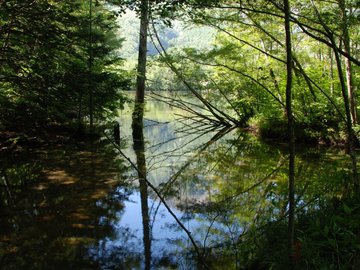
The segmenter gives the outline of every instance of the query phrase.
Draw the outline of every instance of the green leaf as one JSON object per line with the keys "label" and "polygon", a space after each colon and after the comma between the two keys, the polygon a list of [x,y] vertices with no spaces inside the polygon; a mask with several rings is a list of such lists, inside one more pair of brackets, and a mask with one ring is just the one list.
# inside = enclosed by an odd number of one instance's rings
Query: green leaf
{"label": "green leaf", "polygon": [[325,236],[327,236],[329,232],[329,229],[327,225],[324,227],[323,233],[324,231]]}
{"label": "green leaf", "polygon": [[346,214],[349,214],[347,215],[351,214],[352,210],[353,209],[349,208],[346,204],[343,204],[343,208]]}

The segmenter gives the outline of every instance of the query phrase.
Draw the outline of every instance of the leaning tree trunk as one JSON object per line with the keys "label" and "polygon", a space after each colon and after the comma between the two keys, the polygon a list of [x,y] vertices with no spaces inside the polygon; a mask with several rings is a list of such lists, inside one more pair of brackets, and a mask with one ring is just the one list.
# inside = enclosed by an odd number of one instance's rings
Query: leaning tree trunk
{"label": "leaning tree trunk", "polygon": [[350,156],[352,164],[353,183],[358,190],[360,186],[358,182],[357,169],[357,162],[355,153],[354,148],[355,138],[356,140],[353,130],[351,112],[349,99],[345,81],[342,68],[340,56],[336,46],[335,41],[333,36],[331,36],[331,41],[334,46],[333,47],[335,56],[335,60],[337,65],[338,74],[342,93],[344,104],[346,116],[346,122],[347,140],[348,152]]}
{"label": "leaning tree trunk", "polygon": [[288,247],[291,270],[294,266],[294,246],[295,208],[295,198],[294,200],[295,192],[295,145],[294,122],[292,110],[292,59],[291,40],[290,17],[290,11],[289,0],[284,0],[285,24],[286,42],[287,70],[286,93],[286,108],[288,124],[289,148],[289,181],[288,186],[289,190],[289,204],[288,227]]}

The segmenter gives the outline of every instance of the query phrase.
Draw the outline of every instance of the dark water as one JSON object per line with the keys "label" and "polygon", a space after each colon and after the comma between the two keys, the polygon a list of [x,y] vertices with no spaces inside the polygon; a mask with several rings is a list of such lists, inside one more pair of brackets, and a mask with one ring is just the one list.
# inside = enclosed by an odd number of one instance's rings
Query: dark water
{"label": "dark water", "polygon": [[[282,146],[262,143],[251,135],[237,130],[232,130],[226,133],[221,129],[207,133],[191,129],[175,120],[179,110],[154,101],[148,101],[143,130],[144,141],[135,143],[135,152],[131,126],[131,114],[127,111],[121,111],[121,150],[139,168],[140,173],[133,168],[106,139],[94,146],[86,145],[53,145],[49,148],[26,149],[3,158],[1,162],[0,255],[0,269],[202,269],[205,263],[209,269],[240,269],[244,254],[250,256],[250,247],[241,244],[244,239],[263,226],[275,221],[283,220],[287,211],[287,153]],[[343,194],[345,180],[349,172],[347,157],[342,152],[319,149],[303,149],[299,147],[296,163],[296,201],[298,214],[318,210],[324,201]],[[185,230],[189,231],[196,244],[195,248]],[[146,179],[156,188],[156,192],[149,186]],[[163,202],[159,199],[157,192],[162,196]]]}

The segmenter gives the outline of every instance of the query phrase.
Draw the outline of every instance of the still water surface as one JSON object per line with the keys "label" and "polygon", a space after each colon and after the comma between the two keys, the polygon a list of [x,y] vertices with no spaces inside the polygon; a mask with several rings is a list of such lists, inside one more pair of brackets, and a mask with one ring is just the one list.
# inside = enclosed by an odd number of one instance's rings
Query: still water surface
{"label": "still water surface", "polygon": [[[287,154],[283,147],[261,142],[251,135],[238,130],[225,131],[219,129],[207,133],[189,128],[178,120],[180,110],[154,100],[149,100],[146,109],[143,133],[144,141],[133,143],[130,108],[120,112],[121,150],[129,160],[124,159],[114,145],[105,138],[95,145],[52,145],[46,148],[25,149],[2,160],[2,183],[5,177],[13,182],[28,182],[25,186],[1,187],[0,238],[0,269],[202,269],[204,261],[209,269],[237,269],[241,266],[240,243],[250,230],[284,218],[287,210]],[[299,150],[297,156],[297,210],[303,212],[317,209],[324,199],[341,194],[344,178],[348,172],[347,159],[344,153],[312,148]],[[162,196],[163,202],[138,172],[128,163],[130,159]],[[190,232],[196,244],[197,252],[184,229]]]}

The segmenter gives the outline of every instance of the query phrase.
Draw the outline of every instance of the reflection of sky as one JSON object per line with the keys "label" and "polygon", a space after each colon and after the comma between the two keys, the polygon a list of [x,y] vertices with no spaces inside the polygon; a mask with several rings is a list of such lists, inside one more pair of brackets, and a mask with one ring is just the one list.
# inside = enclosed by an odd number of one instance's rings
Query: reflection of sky
{"label": "reflection of sky", "polygon": [[[209,134],[196,140],[197,134],[180,134],[175,131],[182,126],[175,120],[174,113],[174,109],[163,105],[157,106],[158,101],[148,101],[147,106],[151,106],[152,110],[145,110],[144,123],[144,135],[146,151],[145,155],[147,163],[148,179],[156,186],[167,181],[176,171],[183,164],[193,155],[192,149],[203,144],[205,142],[210,139],[213,134]],[[157,261],[165,258],[178,265],[186,266],[186,269],[191,269],[192,263],[187,261],[187,253],[194,249],[186,234],[179,226],[163,204],[159,204],[159,201],[150,189],[148,203],[150,211],[150,223],[152,235],[151,249],[153,261]],[[123,211],[119,212],[116,220],[120,220],[114,226],[118,236],[114,239],[107,239],[105,245],[108,250],[118,249],[122,246],[129,246],[124,250],[131,250],[136,254],[143,252],[143,229],[140,194],[139,192],[134,192],[124,203],[125,206]],[[187,215],[175,207],[176,202],[172,201],[167,201],[174,213],[183,223],[188,230],[192,232],[199,232],[192,235],[199,243],[199,249],[203,246],[204,236],[200,231],[206,231],[211,222],[196,215]],[[132,147],[131,112],[132,107],[120,112],[121,138],[127,140],[128,149],[123,150],[132,161],[136,160]],[[127,232],[130,236],[124,242],[124,232]],[[213,224],[214,227],[221,227],[221,224]],[[144,256],[141,256],[143,261]],[[153,109],[155,105],[156,110]]]}
{"label": "reflection of sky", "polygon": [[[176,251],[179,247],[168,245],[168,241],[174,241],[181,238],[185,237],[185,233],[184,233],[177,227],[174,219],[168,212],[162,204],[157,211],[156,216],[152,215],[151,216],[150,224],[153,224],[152,229],[152,252],[153,256],[158,257],[162,256],[164,252],[172,253]],[[123,227],[127,227],[131,228],[131,230],[140,232],[138,235],[141,240],[143,227],[142,222],[141,207],[140,194],[136,193],[131,196],[129,201],[125,202],[125,213],[122,215],[121,220],[117,225],[117,229]],[[159,203],[154,201],[150,199],[148,201],[149,206],[154,204],[156,208]],[[183,214],[175,209],[172,209],[177,216],[180,217]],[[120,242],[115,244],[121,244]],[[117,231],[121,231],[121,229]]]}
{"label": "reflection of sky", "polygon": [[[193,156],[195,149],[209,140],[215,134],[211,133],[196,139],[199,134],[182,134],[175,131],[182,126],[174,117],[174,109],[164,105],[156,106],[157,101],[148,101],[147,106],[151,106],[152,110],[145,110],[144,123],[144,135],[146,151],[146,165],[148,174],[147,178],[156,186],[169,180],[173,174]],[[193,264],[187,255],[192,251],[193,247],[186,234],[179,226],[163,204],[159,205],[159,201],[149,187],[149,196],[148,203],[150,211],[150,223],[152,235],[151,251],[153,263],[160,260],[166,259],[185,269],[193,269]],[[124,203],[124,210],[118,213],[117,222],[114,226],[117,234],[115,239],[108,239],[103,244],[106,250],[114,250],[118,249],[131,251],[136,256],[140,256],[144,261],[144,256],[140,255],[143,250],[143,229],[140,193],[135,191]],[[204,246],[204,239],[206,238],[205,246],[224,240],[218,235],[208,233],[209,225],[218,232],[226,232],[230,229],[217,222],[212,223],[211,217],[198,214],[188,214],[176,208],[176,201],[167,201],[173,212],[182,222],[185,227],[192,233],[192,237],[197,241],[200,249]],[[132,161],[136,160],[135,154],[132,148],[131,112],[132,107],[120,112],[121,138],[127,140],[128,148],[123,151]],[[201,198],[206,196],[206,190],[193,190],[188,188],[185,196]],[[124,240],[124,232],[128,237]]]}
{"label": "reflection of sky", "polygon": [[[159,202],[148,199],[148,205],[152,208],[150,216],[150,222],[152,234],[152,239],[151,248],[153,261],[157,261],[166,258],[178,265],[187,265],[191,264],[184,255],[194,249],[192,245],[184,231],[178,225],[175,220],[166,209],[162,203],[159,207]],[[121,249],[132,251],[133,255],[141,253],[144,249],[142,240],[143,236],[143,229],[141,208],[140,193],[136,192],[129,197],[125,204],[124,212],[119,213],[118,223],[114,225],[117,233],[117,237],[113,239],[107,239],[105,245],[107,250],[115,250],[123,246],[127,246]],[[181,219],[186,228],[191,232],[198,232],[192,235],[198,243],[200,249],[202,248],[206,231],[212,220],[206,220],[206,217],[196,214],[185,220],[185,213],[172,207],[172,210],[177,217]],[[207,243],[212,243],[224,240],[218,236],[215,236],[210,234],[207,239]],[[212,226],[213,229],[224,231],[229,230],[225,226],[216,222]],[[132,236],[124,241],[124,232],[128,232]],[[130,252],[127,256],[131,256]]]}
{"label": "reflection of sky", "polygon": [[[147,101],[144,118],[144,136],[146,151],[145,155],[147,162],[148,179],[156,186],[168,180],[170,176],[174,173],[174,166],[178,167],[188,159],[192,154],[193,150],[205,143],[215,134],[213,132],[200,137],[195,133],[186,134],[175,132],[180,128],[184,126],[176,120],[175,113],[184,115],[184,111],[175,108],[171,108],[170,106],[155,100],[150,99]],[[136,160],[132,147],[132,132],[131,123],[132,119],[131,115],[132,111],[132,106],[120,112],[121,137],[128,142],[128,148],[124,149],[124,153],[134,161]]]}

